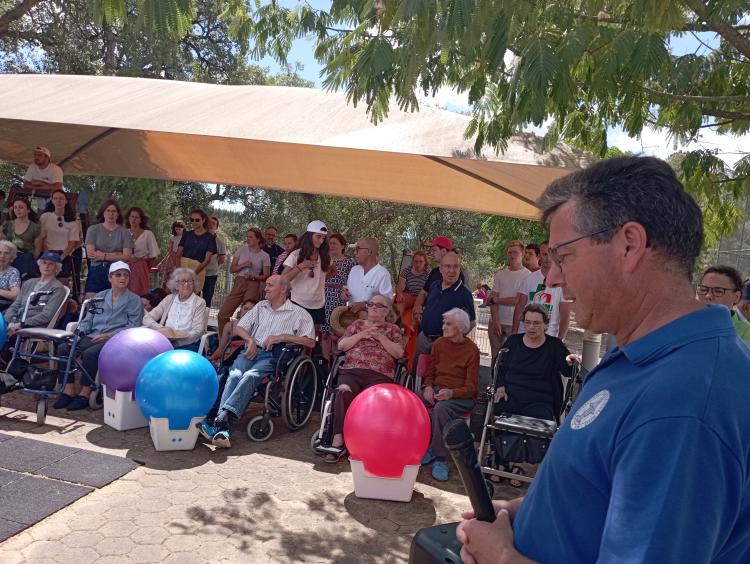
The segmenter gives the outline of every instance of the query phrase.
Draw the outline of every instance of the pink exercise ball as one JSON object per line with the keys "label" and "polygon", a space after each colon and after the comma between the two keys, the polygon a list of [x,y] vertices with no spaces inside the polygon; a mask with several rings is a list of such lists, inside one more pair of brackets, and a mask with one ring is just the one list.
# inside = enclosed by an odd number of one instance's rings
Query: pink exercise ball
{"label": "pink exercise ball", "polygon": [[417,395],[403,387],[395,384],[380,384],[367,389],[355,397],[346,413],[344,425],[344,434],[346,445],[352,459],[361,461],[368,473],[376,476],[393,478],[401,477],[405,466],[419,464],[429,444],[431,432],[430,418],[426,409]]}
{"label": "pink exercise ball", "polygon": [[144,327],[137,327],[124,330],[116,334],[105,343],[99,355],[98,367],[102,382],[110,389],[122,391],[133,391],[140,371],[149,361],[164,352],[174,350],[171,342],[162,334],[154,330]]}

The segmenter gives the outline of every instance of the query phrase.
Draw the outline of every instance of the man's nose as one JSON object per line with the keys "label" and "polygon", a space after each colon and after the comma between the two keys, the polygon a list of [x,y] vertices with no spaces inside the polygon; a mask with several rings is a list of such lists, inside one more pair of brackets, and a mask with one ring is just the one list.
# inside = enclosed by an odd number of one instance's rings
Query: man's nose
{"label": "man's nose", "polygon": [[566,281],[563,273],[561,268],[553,260],[546,277],[546,285],[550,287],[561,287],[565,285]]}

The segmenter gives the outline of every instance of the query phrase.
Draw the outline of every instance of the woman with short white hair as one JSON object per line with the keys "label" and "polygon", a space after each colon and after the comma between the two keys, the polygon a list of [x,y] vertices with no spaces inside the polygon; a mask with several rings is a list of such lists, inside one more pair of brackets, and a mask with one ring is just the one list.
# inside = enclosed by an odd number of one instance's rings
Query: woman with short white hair
{"label": "woman with short white hair", "polygon": [[167,288],[173,292],[143,316],[143,325],[161,332],[172,341],[175,348],[198,351],[200,340],[207,327],[208,312],[205,301],[194,292],[196,280],[195,271],[189,268],[180,267],[173,270],[167,283]]}
{"label": "woman with short white hair", "polygon": [[453,308],[443,314],[442,336],[434,342],[431,351],[431,364],[423,381],[422,394],[424,403],[431,408],[430,415],[432,426],[432,436],[430,446],[421,463],[428,464],[434,461],[432,468],[432,475],[437,481],[447,481],[449,470],[447,461],[448,452],[443,440],[443,429],[448,422],[459,417],[464,413],[471,412],[475,405],[479,375],[479,348],[466,336],[471,328],[471,321],[467,312],[459,308]]}
{"label": "woman with short white hair", "polygon": [[21,284],[21,279],[20,272],[12,264],[16,257],[17,253],[17,248],[12,242],[5,240],[0,240],[0,311],[6,310],[18,296],[20,292]]}

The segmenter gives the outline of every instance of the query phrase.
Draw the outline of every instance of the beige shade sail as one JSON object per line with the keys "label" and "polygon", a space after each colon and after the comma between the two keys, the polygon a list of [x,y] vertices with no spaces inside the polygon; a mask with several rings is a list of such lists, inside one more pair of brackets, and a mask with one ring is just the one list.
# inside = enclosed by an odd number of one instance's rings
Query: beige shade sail
{"label": "beige shade sail", "polygon": [[1,75],[0,80],[0,160],[29,164],[34,146],[47,146],[67,175],[119,176],[241,185],[267,189],[383,200],[527,218],[537,217],[533,202],[550,181],[586,163],[585,157],[562,145],[543,154],[540,139],[530,135],[514,137],[504,155],[474,155],[463,135],[470,118],[460,114],[426,107],[413,114],[395,109],[382,123],[373,126],[363,107],[347,105],[345,95],[312,89],[268,86],[224,86],[151,79],[53,75]]}

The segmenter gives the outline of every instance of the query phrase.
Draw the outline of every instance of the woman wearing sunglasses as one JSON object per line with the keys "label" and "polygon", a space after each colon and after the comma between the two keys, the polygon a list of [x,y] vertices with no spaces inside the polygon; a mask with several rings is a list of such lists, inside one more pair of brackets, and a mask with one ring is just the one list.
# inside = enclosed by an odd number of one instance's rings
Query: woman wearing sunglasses
{"label": "woman wearing sunglasses", "polygon": [[313,319],[317,333],[320,326],[326,322],[325,313],[325,282],[327,277],[335,274],[335,269],[329,273],[332,264],[327,236],[329,232],[327,227],[322,221],[316,220],[308,224],[306,231],[300,238],[296,249],[290,253],[284,262],[283,276],[289,280],[291,285],[291,300],[296,304],[306,309]]}
{"label": "woman wearing sunglasses", "polygon": [[55,190],[51,196],[51,200],[46,212],[41,215],[40,220],[42,243],[43,251],[50,251],[58,253],[62,260],[62,269],[57,277],[63,285],[67,286],[73,273],[73,251],[81,245],[83,240],[81,223],[68,201],[66,193],[62,190]]}
{"label": "woman wearing sunglasses", "polygon": [[697,288],[697,297],[702,303],[723,305],[728,307],[737,335],[750,347],[750,325],[742,320],[735,309],[739,303],[742,297],[743,282],[740,273],[734,268],[722,265],[710,267],[704,272]]}
{"label": "woman wearing sunglasses", "polygon": [[334,402],[333,417],[333,437],[331,445],[337,452],[326,455],[326,462],[337,462],[346,451],[343,432],[345,415],[350,404],[359,393],[374,385],[393,382],[396,360],[403,356],[402,335],[400,329],[395,325],[385,320],[392,307],[391,299],[380,294],[374,294],[366,304],[367,319],[354,321],[347,329],[345,336],[339,339],[338,348],[346,353],[342,368],[338,371],[337,390]]}
{"label": "woman wearing sunglasses", "polygon": [[196,273],[195,290],[196,294],[202,292],[207,267],[213,255],[217,254],[217,248],[215,236],[208,231],[208,215],[201,209],[196,209],[190,212],[190,220],[193,230],[184,232],[177,247],[176,262],[180,267],[192,269]]}

